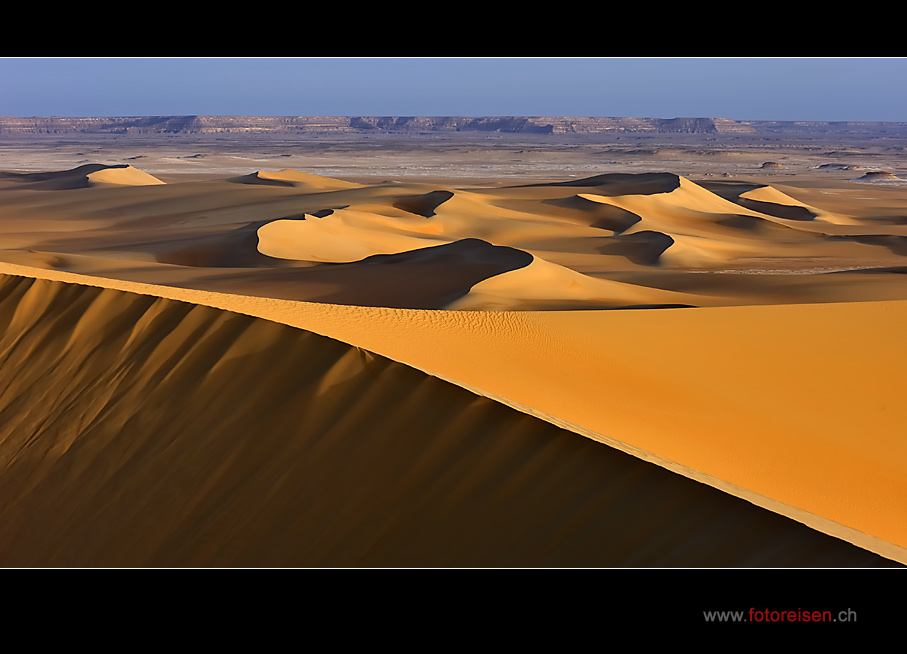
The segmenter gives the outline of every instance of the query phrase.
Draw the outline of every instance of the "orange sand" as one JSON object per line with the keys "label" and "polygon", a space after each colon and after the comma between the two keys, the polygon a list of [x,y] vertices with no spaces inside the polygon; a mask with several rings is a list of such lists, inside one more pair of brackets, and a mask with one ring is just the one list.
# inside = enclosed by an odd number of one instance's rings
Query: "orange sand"
{"label": "orange sand", "polygon": [[[847,205],[821,207],[794,199],[795,189],[699,182],[668,174],[602,176],[572,182],[492,188],[460,188],[418,184],[355,184],[287,170],[222,180],[159,184],[133,169],[120,168],[81,174],[0,177],[0,230],[7,244],[0,254],[0,273],[110,289],[226,310],[313,332],[406,365],[476,394],[735,496],[897,562],[907,563],[907,434],[898,411],[907,368],[903,329],[907,314],[905,224],[870,218]],[[13,332],[49,298],[39,293],[24,296],[6,328]],[[98,320],[117,319],[102,303],[90,305]]]}

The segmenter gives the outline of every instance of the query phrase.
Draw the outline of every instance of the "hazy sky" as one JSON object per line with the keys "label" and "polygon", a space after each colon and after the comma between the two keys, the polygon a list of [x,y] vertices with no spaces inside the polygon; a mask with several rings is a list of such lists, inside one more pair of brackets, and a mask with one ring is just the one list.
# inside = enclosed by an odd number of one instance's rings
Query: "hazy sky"
{"label": "hazy sky", "polygon": [[745,120],[832,120],[907,121],[907,58],[0,58],[0,116],[261,115],[455,115],[470,116],[525,115],[675,117],[721,117]]}

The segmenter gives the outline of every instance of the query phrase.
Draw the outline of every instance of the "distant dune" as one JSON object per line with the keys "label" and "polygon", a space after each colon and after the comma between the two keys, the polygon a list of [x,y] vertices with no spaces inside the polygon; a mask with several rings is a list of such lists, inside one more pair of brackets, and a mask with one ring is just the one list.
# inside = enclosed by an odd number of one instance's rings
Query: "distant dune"
{"label": "distant dune", "polygon": [[33,190],[62,190],[84,188],[101,185],[116,185],[135,186],[156,185],[165,183],[151,175],[127,165],[116,165],[110,166],[98,164],[87,164],[71,170],[47,173],[4,173],[6,177],[28,184]]}
{"label": "distant dune", "polygon": [[599,174],[559,181],[487,185],[338,179],[290,169],[165,182],[128,165],[86,164],[70,170],[0,173],[0,359],[0,459],[0,566],[234,566],[877,567],[907,564],[907,523],[903,522],[907,453],[899,409],[907,364],[902,329],[907,311],[907,221],[886,207],[907,207],[907,190],[885,184],[886,214],[874,219],[849,192],[865,184],[813,191],[736,179],[698,181],[669,172]]}
{"label": "distant dune", "polygon": [[860,179],[863,180],[899,180],[898,176],[893,173],[889,172],[881,171],[871,171],[864,174]]}
{"label": "distant dune", "polygon": [[258,171],[249,175],[234,178],[230,181],[249,184],[259,184],[300,188],[311,188],[321,191],[355,188],[361,186],[355,183],[310,174],[299,171],[285,169],[280,171]]}

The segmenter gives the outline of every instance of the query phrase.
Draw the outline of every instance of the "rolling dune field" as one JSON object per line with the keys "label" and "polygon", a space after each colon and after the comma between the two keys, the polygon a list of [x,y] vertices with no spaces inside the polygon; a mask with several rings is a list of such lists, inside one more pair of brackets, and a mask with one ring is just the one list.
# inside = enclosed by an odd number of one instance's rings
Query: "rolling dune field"
{"label": "rolling dune field", "polygon": [[663,170],[479,180],[439,177],[329,176],[278,166],[235,174],[167,175],[128,164],[87,163],[63,169],[0,172],[0,566],[49,567],[897,567],[907,563],[907,431],[901,409],[907,380],[907,183],[885,179],[683,175]]}

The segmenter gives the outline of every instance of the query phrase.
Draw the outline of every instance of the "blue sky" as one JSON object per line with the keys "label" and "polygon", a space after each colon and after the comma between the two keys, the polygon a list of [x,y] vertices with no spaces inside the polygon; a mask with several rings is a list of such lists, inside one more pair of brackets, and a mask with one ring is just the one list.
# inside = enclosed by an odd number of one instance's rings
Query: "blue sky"
{"label": "blue sky", "polygon": [[743,120],[833,120],[907,121],[907,58],[70,58],[5,58],[0,58],[0,116],[261,115],[529,115],[673,117],[722,117]]}

